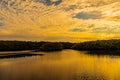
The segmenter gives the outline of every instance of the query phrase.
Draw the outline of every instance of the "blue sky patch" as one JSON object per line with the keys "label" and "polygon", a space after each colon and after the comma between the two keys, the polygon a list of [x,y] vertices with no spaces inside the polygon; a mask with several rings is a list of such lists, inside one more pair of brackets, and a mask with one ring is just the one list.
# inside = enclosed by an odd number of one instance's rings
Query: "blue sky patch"
{"label": "blue sky patch", "polygon": [[58,0],[54,2],[50,0],[33,0],[36,2],[40,2],[48,6],[50,6],[54,4],[55,5],[59,5],[62,1],[63,0]]}
{"label": "blue sky patch", "polygon": [[0,21],[0,26],[4,26],[5,24],[1,22]]}
{"label": "blue sky patch", "polygon": [[101,16],[99,14],[91,13],[81,12],[79,13],[74,16],[73,17],[73,18],[84,19],[84,20],[91,19],[97,19]]}
{"label": "blue sky patch", "polygon": [[85,32],[87,30],[80,28],[73,28],[75,29],[71,29],[70,31],[75,32]]}

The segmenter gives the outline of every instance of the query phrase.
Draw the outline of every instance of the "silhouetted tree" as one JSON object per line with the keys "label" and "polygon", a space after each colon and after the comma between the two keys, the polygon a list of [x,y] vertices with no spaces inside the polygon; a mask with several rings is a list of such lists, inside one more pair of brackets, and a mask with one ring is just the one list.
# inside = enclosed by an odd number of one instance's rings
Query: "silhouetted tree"
{"label": "silhouetted tree", "polygon": [[64,49],[63,48],[61,43],[47,43],[43,44],[40,48],[41,51],[56,51]]}

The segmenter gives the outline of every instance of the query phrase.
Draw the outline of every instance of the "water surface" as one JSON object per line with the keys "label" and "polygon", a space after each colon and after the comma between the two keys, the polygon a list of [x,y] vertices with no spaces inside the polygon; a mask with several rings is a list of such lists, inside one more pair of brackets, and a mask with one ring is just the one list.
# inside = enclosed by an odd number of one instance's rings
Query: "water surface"
{"label": "water surface", "polygon": [[[86,54],[88,52],[86,51],[67,50],[62,50],[64,51],[50,52],[32,52],[30,53],[41,54],[46,54],[42,56],[20,57],[21,58],[8,58],[0,59],[0,80],[120,80],[119,75],[120,77],[120,58],[119,56],[115,56],[103,55],[102,56]],[[1,55],[3,53],[1,52],[0,52]]]}

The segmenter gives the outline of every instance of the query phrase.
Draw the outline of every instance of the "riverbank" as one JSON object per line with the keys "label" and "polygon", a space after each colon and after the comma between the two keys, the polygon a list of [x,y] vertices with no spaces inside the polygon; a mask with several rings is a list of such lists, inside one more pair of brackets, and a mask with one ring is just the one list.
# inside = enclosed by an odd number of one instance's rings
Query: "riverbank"
{"label": "riverbank", "polygon": [[43,56],[45,54],[40,53],[42,54],[38,53],[40,54],[34,53],[34,51],[30,50],[28,51],[12,51],[0,52],[0,59],[9,58],[17,58],[24,57],[37,56]]}

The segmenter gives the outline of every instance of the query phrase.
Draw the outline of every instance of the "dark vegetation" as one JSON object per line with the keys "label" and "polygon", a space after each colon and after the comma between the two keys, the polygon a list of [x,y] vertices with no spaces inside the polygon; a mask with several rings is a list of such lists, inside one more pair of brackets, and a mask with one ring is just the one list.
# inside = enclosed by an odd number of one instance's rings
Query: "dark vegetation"
{"label": "dark vegetation", "polygon": [[29,50],[40,49],[38,48],[46,42],[37,42],[23,41],[0,41],[0,51],[12,51],[25,50]]}
{"label": "dark vegetation", "polygon": [[62,50],[63,49],[63,45],[60,43],[52,43],[48,42],[50,43],[45,43],[44,45],[40,46],[40,49],[38,50],[43,51],[55,51]]}
{"label": "dark vegetation", "polygon": [[65,49],[71,49],[74,44],[73,43],[65,42],[38,42],[24,41],[0,41],[0,51],[13,51],[26,50],[30,50],[41,51],[39,50],[44,51],[55,51]]}
{"label": "dark vegetation", "polygon": [[12,51],[27,50],[33,50],[48,51],[55,51],[64,49],[68,49],[83,50],[120,50],[120,40],[96,40],[98,41],[93,41],[78,43],[62,42],[39,42],[23,41],[0,41],[0,51]]}
{"label": "dark vegetation", "polygon": [[60,44],[62,44],[63,49],[71,49],[74,44],[75,46],[75,43],[65,42],[60,42]]}
{"label": "dark vegetation", "polygon": [[96,41],[92,41],[80,43],[77,44],[72,46],[72,49],[81,50],[120,50],[120,40],[98,40]]}

